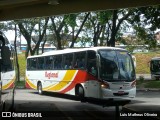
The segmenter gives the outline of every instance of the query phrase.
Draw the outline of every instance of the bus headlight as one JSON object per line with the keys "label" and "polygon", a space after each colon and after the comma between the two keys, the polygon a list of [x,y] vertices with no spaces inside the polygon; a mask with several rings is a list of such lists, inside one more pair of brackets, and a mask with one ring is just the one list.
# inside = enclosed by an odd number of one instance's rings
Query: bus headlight
{"label": "bus headlight", "polygon": [[101,86],[101,88],[105,88],[109,89],[109,84],[107,83],[102,83]]}

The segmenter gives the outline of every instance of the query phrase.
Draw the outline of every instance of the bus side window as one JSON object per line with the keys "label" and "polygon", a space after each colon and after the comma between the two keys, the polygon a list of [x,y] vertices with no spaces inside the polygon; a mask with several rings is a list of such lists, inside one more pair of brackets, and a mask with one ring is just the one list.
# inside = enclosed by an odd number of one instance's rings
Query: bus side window
{"label": "bus side window", "polygon": [[45,57],[45,66],[44,64],[45,68],[45,69],[49,70],[53,69],[53,60],[52,56],[49,56]]}
{"label": "bus side window", "polygon": [[37,68],[37,58],[31,58],[30,61],[30,69],[32,70],[36,70]]}
{"label": "bus side window", "polygon": [[94,51],[86,51],[88,52],[87,55],[87,68],[88,72],[94,75],[95,77],[97,75],[97,71],[96,60],[96,52]]}
{"label": "bus side window", "polygon": [[37,69],[42,70],[44,69],[44,57],[40,57],[36,59],[38,59],[38,64]]}
{"label": "bus side window", "polygon": [[73,54],[71,53],[67,54],[66,54],[62,57],[64,57],[64,63],[63,66],[64,64],[63,68],[66,69],[73,69]]}
{"label": "bus side window", "polygon": [[27,60],[27,70],[31,70],[31,68],[30,61],[32,60],[28,59]]}
{"label": "bus side window", "polygon": [[56,55],[58,56],[54,56],[54,69],[58,69],[56,70],[61,69],[62,69],[62,55]]}
{"label": "bus side window", "polygon": [[73,63],[74,64],[73,67],[77,69],[77,68],[80,69],[85,69],[85,62],[86,56],[86,52],[76,52],[75,54],[74,52],[75,58],[75,59]]}

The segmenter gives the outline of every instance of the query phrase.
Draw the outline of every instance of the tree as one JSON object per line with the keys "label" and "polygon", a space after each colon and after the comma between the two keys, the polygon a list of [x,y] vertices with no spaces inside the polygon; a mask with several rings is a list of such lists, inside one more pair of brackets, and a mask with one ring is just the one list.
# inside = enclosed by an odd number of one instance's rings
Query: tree
{"label": "tree", "polygon": [[84,25],[87,20],[88,16],[89,18],[90,12],[84,14],[84,18],[81,23],[79,29],[78,29],[76,34],[75,31],[76,33],[75,29],[76,25],[77,27],[76,20],[77,14],[71,14],[67,16],[66,17],[66,24],[70,26],[72,29],[72,42],[70,46],[70,48],[73,48],[74,46],[74,44],[78,37],[80,33],[81,32]]}
{"label": "tree", "polygon": [[157,47],[156,46],[156,41],[154,35],[155,37],[155,30],[160,29],[160,16],[159,18],[160,12],[160,5],[156,6],[153,6],[137,8],[135,10],[129,21],[134,27],[133,27],[135,31],[137,37],[139,41],[143,42],[144,44],[148,44],[150,47],[151,48],[149,49]]}
{"label": "tree", "polygon": [[90,16],[89,20],[91,23],[92,28],[93,26],[93,44],[94,46],[98,46],[98,41],[102,32],[103,29],[105,25],[102,23],[101,22],[102,19],[100,18],[101,16],[100,17],[101,13],[100,15],[101,11],[98,15],[98,13],[94,13],[91,15]]}
{"label": "tree", "polygon": [[17,49],[16,45],[17,41],[17,25],[15,23],[15,38],[14,42],[15,54],[15,59],[17,71],[16,73],[17,75],[16,74],[17,78],[18,83],[20,80],[20,73],[18,60]]}
{"label": "tree", "polygon": [[138,27],[140,26],[136,27],[135,25],[134,30],[135,28],[135,33],[137,38],[137,42],[142,45],[149,45],[149,49],[155,48],[156,46],[156,41],[154,35],[154,33],[149,30],[148,32],[144,27]]}
{"label": "tree", "polygon": [[57,49],[62,49],[62,42],[61,44],[62,37],[61,36],[63,27],[65,26],[65,17],[63,16],[56,17],[54,16],[52,17],[50,17],[50,18],[52,22],[52,24],[50,28],[53,32],[53,34],[55,34],[56,38],[55,36],[57,43]]}
{"label": "tree", "polygon": [[150,29],[151,31],[155,31],[156,29],[160,29],[160,16],[159,18],[160,14],[160,5],[156,5],[158,6],[153,6],[143,7],[135,9],[135,11],[130,21],[131,23],[131,24],[140,26],[142,27],[147,26],[149,30]]}
{"label": "tree", "polygon": [[112,21],[109,22],[111,23],[108,23],[110,27],[111,33],[110,38],[107,44],[109,46],[115,47],[113,46],[115,46],[116,36],[118,32],[118,31],[120,28],[123,22],[128,19],[131,14],[132,16],[133,10],[131,9],[121,9],[119,10],[113,10],[112,13]]}
{"label": "tree", "polygon": [[[26,40],[27,42],[27,47],[26,56],[27,58],[29,51],[31,55],[34,55],[37,50],[37,55],[38,53],[38,52],[40,44],[42,41],[46,32],[48,22],[49,18],[49,17],[45,18],[44,19],[42,18],[30,19],[22,20],[14,21],[17,22],[19,27],[20,31]],[[33,33],[38,34],[38,40],[35,40],[32,36]],[[34,48],[31,43],[33,41],[35,44]],[[36,25],[38,25],[38,28],[36,28]]]}

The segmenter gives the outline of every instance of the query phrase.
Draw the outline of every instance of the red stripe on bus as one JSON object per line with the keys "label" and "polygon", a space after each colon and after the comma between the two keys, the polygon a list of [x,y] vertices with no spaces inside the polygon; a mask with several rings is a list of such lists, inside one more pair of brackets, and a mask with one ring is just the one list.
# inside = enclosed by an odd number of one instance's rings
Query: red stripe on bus
{"label": "red stripe on bus", "polygon": [[7,89],[10,89],[14,87],[14,82],[12,83],[11,84]]}
{"label": "red stripe on bus", "polygon": [[84,83],[85,81],[92,80],[96,80],[96,78],[94,76],[90,75],[85,71],[81,70],[78,70],[78,71],[74,79],[70,85],[61,91],[59,92],[61,93],[65,93],[69,91],[74,88],[76,84],[80,83]]}
{"label": "red stripe on bus", "polygon": [[26,81],[25,83],[25,87],[29,89],[32,89],[28,83]]}

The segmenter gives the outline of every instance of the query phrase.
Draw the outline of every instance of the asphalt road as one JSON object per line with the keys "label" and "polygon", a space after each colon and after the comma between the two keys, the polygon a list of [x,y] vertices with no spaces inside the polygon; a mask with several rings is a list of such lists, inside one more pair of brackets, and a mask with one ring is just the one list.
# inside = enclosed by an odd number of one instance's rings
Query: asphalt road
{"label": "asphalt road", "polygon": [[159,103],[160,99],[160,91],[158,90],[143,90],[141,91],[137,91],[137,96],[131,101],[132,102],[128,104],[124,106],[123,105],[123,109],[122,111],[132,112],[135,113],[139,114],[143,114],[143,117],[145,114],[147,118],[150,119],[156,119],[160,120],[160,101]]}
{"label": "asphalt road", "polygon": [[32,112],[37,113],[41,113],[42,118],[46,117],[62,120],[60,119],[71,120],[79,120],[81,119],[86,120],[91,119],[97,120],[112,119],[116,119],[115,114],[115,107],[108,107],[104,108],[101,106],[85,103],[80,102],[77,98],[70,96],[64,96],[57,94],[50,93],[46,93],[43,95],[38,95],[36,91],[27,89],[18,89],[16,90],[15,101],[15,112],[18,113],[23,113],[27,112],[32,113]]}
{"label": "asphalt road", "polygon": [[[90,103],[87,102],[83,103],[78,100],[78,98],[72,96],[62,95],[51,93],[46,93],[42,95],[39,95],[36,90],[26,89],[16,89],[15,100],[15,114],[14,119],[22,119],[22,117],[25,117],[33,119],[36,117],[39,119],[46,119],[63,120],[107,120],[117,120],[117,119],[121,120],[125,120],[132,119],[130,120],[144,119],[148,118],[149,119],[154,119],[152,118],[159,119],[160,117],[160,104],[159,100],[160,96],[160,91],[137,91],[137,96],[129,103],[122,107],[119,107],[119,112],[120,113],[116,114],[115,107],[104,107]],[[158,115],[156,116],[152,116],[151,117],[151,113],[155,113],[153,114],[152,115]],[[139,117],[138,115],[143,115]]]}

